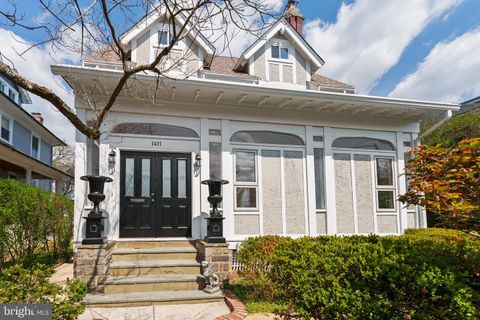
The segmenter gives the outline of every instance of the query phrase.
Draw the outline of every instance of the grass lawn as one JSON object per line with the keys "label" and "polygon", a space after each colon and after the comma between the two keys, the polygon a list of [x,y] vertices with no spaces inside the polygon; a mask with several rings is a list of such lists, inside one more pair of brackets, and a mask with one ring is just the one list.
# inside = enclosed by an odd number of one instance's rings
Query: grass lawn
{"label": "grass lawn", "polygon": [[259,291],[258,287],[254,284],[242,278],[230,283],[229,287],[232,292],[244,303],[249,313],[276,313],[276,314],[284,312],[288,308],[288,303],[279,299],[265,299],[265,293]]}

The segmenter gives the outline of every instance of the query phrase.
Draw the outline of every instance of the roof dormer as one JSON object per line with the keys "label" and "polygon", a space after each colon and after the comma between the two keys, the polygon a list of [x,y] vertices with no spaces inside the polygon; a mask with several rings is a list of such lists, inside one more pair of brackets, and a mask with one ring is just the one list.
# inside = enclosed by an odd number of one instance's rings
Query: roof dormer
{"label": "roof dormer", "polygon": [[287,5],[283,17],[276,22],[263,36],[256,41],[241,55],[235,68],[237,71],[244,70],[248,70],[248,73],[259,78],[263,81],[298,85],[304,87],[311,81],[311,77],[325,62],[305,40],[301,35],[304,18],[296,6],[297,1],[290,0]]}

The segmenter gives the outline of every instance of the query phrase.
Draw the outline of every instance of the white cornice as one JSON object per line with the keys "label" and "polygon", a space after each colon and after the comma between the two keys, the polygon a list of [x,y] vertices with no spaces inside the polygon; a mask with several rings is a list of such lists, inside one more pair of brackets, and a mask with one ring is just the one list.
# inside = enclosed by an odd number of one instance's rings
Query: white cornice
{"label": "white cornice", "polygon": [[[246,83],[237,83],[226,81],[197,78],[191,78],[178,80],[166,78],[163,81],[165,85],[169,85],[176,86],[183,85],[192,87],[192,90],[196,88],[203,88],[226,92],[230,90],[235,91],[244,91],[249,93],[273,96],[288,96],[293,98],[314,99],[325,101],[334,101],[340,103],[356,105],[382,105],[401,108],[410,108],[441,111],[456,110],[460,110],[460,105],[456,103],[449,103],[429,101],[404,99],[343,93],[323,92],[304,89],[289,89],[272,87]],[[65,77],[73,77],[82,75],[105,78],[120,78],[123,72],[118,70],[104,69],[67,65],[56,64],[51,66],[52,74],[59,75]],[[150,81],[154,82],[158,79],[155,75],[145,74],[135,74],[130,78],[146,81]]]}

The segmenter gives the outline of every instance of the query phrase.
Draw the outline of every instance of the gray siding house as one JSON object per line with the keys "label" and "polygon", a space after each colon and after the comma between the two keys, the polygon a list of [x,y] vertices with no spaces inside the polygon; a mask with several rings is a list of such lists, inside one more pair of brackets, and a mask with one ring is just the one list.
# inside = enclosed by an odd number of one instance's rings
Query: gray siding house
{"label": "gray siding house", "polygon": [[0,178],[11,178],[21,180],[51,192],[54,185],[57,192],[61,191],[65,181],[72,180],[71,176],[57,169],[52,166],[53,146],[65,146],[65,143],[43,125],[43,118],[40,113],[28,113],[21,105],[31,103],[28,93],[0,75],[0,115],[1,123],[0,146]]}

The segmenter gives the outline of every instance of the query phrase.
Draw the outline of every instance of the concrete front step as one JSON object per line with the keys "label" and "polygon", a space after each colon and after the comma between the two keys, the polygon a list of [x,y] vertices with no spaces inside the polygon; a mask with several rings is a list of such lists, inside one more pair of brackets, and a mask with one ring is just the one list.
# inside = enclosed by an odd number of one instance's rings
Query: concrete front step
{"label": "concrete front step", "polygon": [[109,271],[109,277],[128,276],[158,275],[177,274],[198,274],[200,271],[200,263],[193,259],[175,259],[173,260],[149,260],[127,261],[116,261],[111,263]]}
{"label": "concrete front step", "polygon": [[155,248],[178,247],[182,247],[195,248],[195,241],[183,240],[164,240],[161,239],[157,240],[151,240],[129,241],[116,241],[116,249],[138,249]]}
{"label": "concrete front step", "polygon": [[87,295],[84,300],[83,303],[91,307],[113,307],[146,306],[160,304],[178,304],[205,303],[221,301],[225,298],[221,291],[213,294],[209,294],[199,290],[186,290],[184,291],[171,291],[149,292],[139,292],[116,294],[107,294]]}
{"label": "concrete front step", "polygon": [[118,248],[113,251],[112,257],[113,261],[129,261],[152,260],[175,260],[196,259],[197,249],[193,247],[154,247],[152,248]]}
{"label": "concrete front step", "polygon": [[118,293],[140,292],[155,291],[170,291],[193,290],[200,290],[204,288],[206,279],[203,275],[197,274],[178,274],[180,275],[172,274],[174,275],[134,276],[110,277],[106,280],[105,293],[109,294]]}

